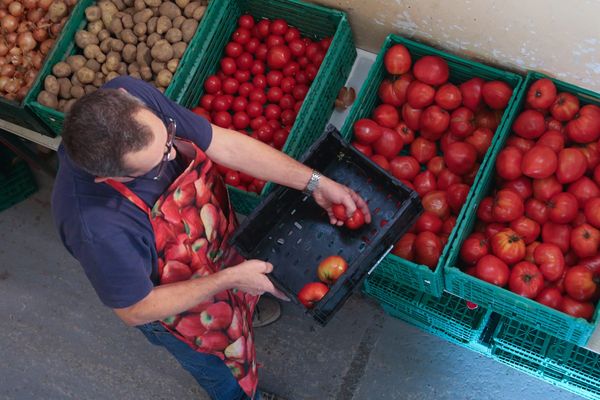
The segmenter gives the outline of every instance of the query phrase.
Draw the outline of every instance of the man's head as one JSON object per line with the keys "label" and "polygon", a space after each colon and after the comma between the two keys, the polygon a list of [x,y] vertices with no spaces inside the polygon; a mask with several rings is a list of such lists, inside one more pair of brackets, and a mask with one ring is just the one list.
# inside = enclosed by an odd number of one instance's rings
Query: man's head
{"label": "man's head", "polygon": [[111,89],[103,89],[84,96],[75,103],[66,117],[62,135],[63,144],[70,158],[80,167],[96,177],[110,177],[141,176],[158,165],[164,156],[167,134],[164,122],[144,105],[140,100],[123,90]]}

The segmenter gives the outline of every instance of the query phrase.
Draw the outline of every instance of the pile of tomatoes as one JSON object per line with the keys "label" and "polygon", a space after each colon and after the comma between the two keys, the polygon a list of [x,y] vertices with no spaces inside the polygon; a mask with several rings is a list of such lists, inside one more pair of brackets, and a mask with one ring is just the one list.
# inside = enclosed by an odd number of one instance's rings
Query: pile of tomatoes
{"label": "pile of tomatoes", "polygon": [[[245,14],[238,19],[238,26],[224,50],[224,55],[220,62],[220,68],[216,74],[208,77],[204,83],[205,94],[201,98],[198,106],[191,111],[205,117],[218,126],[239,131],[281,150],[286,142],[290,131],[311,85],[315,78],[331,43],[331,37],[316,41],[302,36],[298,29],[290,26],[282,19],[256,21],[251,15]],[[248,175],[219,166],[219,170],[224,176],[226,183],[243,190],[260,193],[265,183]]]}
{"label": "pile of tomatoes", "polygon": [[478,220],[476,230],[463,242],[460,255],[467,273],[531,299],[574,316],[589,319],[593,316],[596,302],[600,299],[600,189],[600,107],[591,104],[581,105],[577,97],[567,92],[558,93],[555,84],[549,79],[539,79],[531,85],[527,93],[525,108],[517,117],[512,127],[513,133],[496,159],[496,191],[481,201],[477,211]]}
{"label": "pile of tomatoes", "polygon": [[514,90],[503,81],[488,81],[475,77],[459,85],[448,82],[450,73],[449,66],[443,58],[436,56],[424,56],[414,62],[407,48],[400,43],[389,48],[384,57],[384,63],[389,76],[381,82],[377,93],[381,102],[373,111],[370,119],[365,118],[357,121],[354,126],[354,146],[380,166],[419,194],[425,211],[420,217],[413,228],[400,239],[393,250],[394,254],[407,260],[435,268],[465,200],[505,109]]}

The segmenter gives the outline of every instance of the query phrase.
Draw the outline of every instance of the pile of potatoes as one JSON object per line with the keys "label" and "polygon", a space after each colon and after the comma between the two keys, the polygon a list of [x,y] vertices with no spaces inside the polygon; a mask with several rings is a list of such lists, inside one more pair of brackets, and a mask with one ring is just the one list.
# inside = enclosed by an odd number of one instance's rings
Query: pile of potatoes
{"label": "pile of potatoes", "polygon": [[67,113],[74,102],[85,94],[90,93],[117,76],[124,75],[140,78],[152,83],[162,92],[167,88],[188,45],[195,33],[207,7],[208,0],[177,0],[173,1],[150,0],[100,0],[97,4],[89,7],[84,11],[88,23],[86,29],[78,31],[75,36],[75,44],[82,50],[82,54],[73,55],[53,66],[52,73],[45,78],[44,87],[37,99],[40,104]]}

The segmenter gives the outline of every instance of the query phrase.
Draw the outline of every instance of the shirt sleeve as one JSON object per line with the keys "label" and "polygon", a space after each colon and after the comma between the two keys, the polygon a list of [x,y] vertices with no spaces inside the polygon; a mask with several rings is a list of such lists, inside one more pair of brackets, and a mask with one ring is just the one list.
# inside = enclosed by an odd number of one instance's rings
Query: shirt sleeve
{"label": "shirt sleeve", "polygon": [[151,280],[152,262],[150,249],[138,240],[130,235],[124,234],[117,234],[105,239],[94,241],[81,241],[74,249],[74,256],[79,260],[102,303],[111,308],[125,308],[137,303],[148,295],[154,286]]}
{"label": "shirt sleeve", "polygon": [[152,85],[142,80],[127,76],[120,76],[103,85],[102,88],[113,89],[123,88],[129,93],[139,98],[151,109],[159,112],[174,119],[177,125],[177,136],[192,141],[204,151],[208,149],[212,139],[212,127],[209,121],[176,103],[165,96]]}

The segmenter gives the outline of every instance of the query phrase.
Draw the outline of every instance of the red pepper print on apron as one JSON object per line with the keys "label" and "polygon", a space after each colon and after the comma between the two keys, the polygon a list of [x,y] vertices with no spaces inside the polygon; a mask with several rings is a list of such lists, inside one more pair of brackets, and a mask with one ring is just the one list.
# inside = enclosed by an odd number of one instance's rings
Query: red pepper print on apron
{"label": "red pepper print on apron", "polygon": [[[201,278],[243,261],[242,257],[228,245],[228,240],[236,227],[235,215],[230,205],[225,186],[212,163],[196,145],[188,141],[176,139],[177,150],[189,164],[184,171],[159,198],[155,205],[151,208],[127,187],[122,183],[110,179],[107,183],[149,215],[153,229],[158,257],[158,273],[160,284],[164,284]],[[161,321],[175,336],[199,352],[214,354],[224,361],[245,392],[250,398],[254,397],[258,380],[252,326],[252,317],[258,297],[234,289],[219,293],[211,300],[200,304],[184,312]]]}

